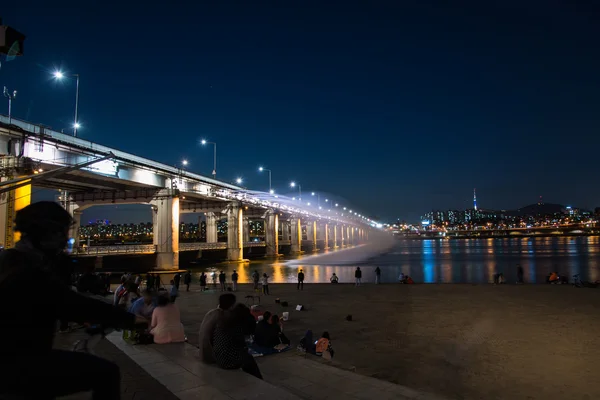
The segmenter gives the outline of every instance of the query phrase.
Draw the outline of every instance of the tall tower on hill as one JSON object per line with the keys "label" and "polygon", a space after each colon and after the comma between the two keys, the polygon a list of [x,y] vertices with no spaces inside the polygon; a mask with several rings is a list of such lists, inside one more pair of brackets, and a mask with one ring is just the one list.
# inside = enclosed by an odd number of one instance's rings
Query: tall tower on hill
{"label": "tall tower on hill", "polygon": [[477,210],[477,205],[476,192],[476,188],[474,188],[473,194],[473,198],[474,210]]}

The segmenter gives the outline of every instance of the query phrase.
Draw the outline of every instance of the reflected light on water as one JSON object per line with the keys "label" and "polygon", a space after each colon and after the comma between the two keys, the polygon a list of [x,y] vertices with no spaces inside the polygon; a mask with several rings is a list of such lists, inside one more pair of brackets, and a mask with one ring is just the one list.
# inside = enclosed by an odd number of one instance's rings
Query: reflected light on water
{"label": "reflected light on water", "polygon": [[[433,283],[438,282],[486,283],[492,281],[492,277],[495,272],[503,272],[507,283],[516,282],[517,263],[523,267],[525,281],[529,283],[543,283],[550,272],[554,270],[571,278],[574,274],[579,273],[582,279],[593,281],[600,279],[600,237],[559,237],[539,238],[521,237],[482,239],[452,239],[398,240],[394,247],[384,254],[379,255],[369,260],[346,265],[318,264],[319,258],[310,258],[310,265],[301,265],[302,258],[294,265],[288,265],[286,260],[276,263],[265,261],[253,261],[247,266],[220,264],[216,268],[226,271],[229,281],[233,269],[238,269],[240,283],[247,283],[251,281],[251,272],[257,270],[261,275],[265,272],[271,276],[270,283],[297,283],[297,271],[302,267],[305,273],[305,283],[329,283],[330,277],[334,271],[342,283],[354,282],[354,273],[357,266],[361,268],[364,283],[375,282],[375,267],[380,266],[383,282],[396,282],[400,271],[411,276],[417,282]],[[211,267],[193,268],[196,283],[200,271],[206,271],[210,277]]]}

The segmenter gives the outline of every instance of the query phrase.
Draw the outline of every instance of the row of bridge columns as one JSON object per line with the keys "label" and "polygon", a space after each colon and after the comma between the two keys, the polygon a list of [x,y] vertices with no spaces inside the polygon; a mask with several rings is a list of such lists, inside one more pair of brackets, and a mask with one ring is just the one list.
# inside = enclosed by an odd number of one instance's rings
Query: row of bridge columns
{"label": "row of bridge columns", "polygon": [[[266,256],[278,256],[280,231],[283,240],[290,243],[292,253],[301,253],[303,240],[302,226],[306,224],[307,241],[310,246],[309,251],[317,251],[317,241],[322,241],[325,249],[332,247],[336,248],[351,244],[361,243],[368,239],[368,232],[364,229],[338,224],[313,220],[306,220],[294,215],[285,220],[274,210],[269,210],[264,214]],[[151,201],[153,221],[153,242],[157,250],[157,269],[177,269],[179,265],[180,200],[178,196],[168,195],[168,189]],[[225,215],[227,222],[227,259],[231,261],[243,261],[243,249],[244,243],[250,241],[249,222],[249,217],[244,216],[244,208],[240,202],[232,202],[227,205]],[[82,210],[94,204],[81,204],[69,203],[65,206],[74,218],[74,223],[70,235],[74,240],[73,246],[79,248],[79,230]],[[210,243],[218,243],[218,234],[217,230],[218,222],[222,217],[223,213],[206,212],[204,217],[206,224],[206,241]]]}

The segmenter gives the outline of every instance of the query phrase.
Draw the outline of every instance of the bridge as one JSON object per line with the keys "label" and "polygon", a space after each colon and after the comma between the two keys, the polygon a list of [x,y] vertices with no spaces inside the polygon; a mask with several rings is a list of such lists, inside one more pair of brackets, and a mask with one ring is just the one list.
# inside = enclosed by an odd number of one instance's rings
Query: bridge
{"label": "bridge", "polygon": [[[1,169],[0,238],[6,248],[12,247],[19,237],[12,229],[15,212],[31,203],[31,186],[60,190],[59,202],[70,212],[75,222],[71,231],[74,253],[84,255],[98,255],[132,253],[156,253],[156,268],[161,269],[177,269],[179,265],[179,252],[206,249],[226,249],[229,261],[244,261],[244,248],[260,246],[265,247],[267,256],[277,256],[281,245],[288,242],[292,253],[301,253],[304,247],[317,252],[319,242],[322,249],[343,247],[367,241],[371,230],[381,227],[378,223],[348,210],[321,210],[287,197],[247,189],[161,163],[48,129],[43,126],[12,118],[10,125],[7,117],[0,115],[0,151]],[[81,246],[79,232],[82,211],[90,207],[115,204],[146,204],[152,208],[153,224],[153,244],[134,246],[102,246],[97,248]],[[179,224],[180,214],[195,213],[206,223],[206,243],[179,243]],[[264,220],[265,242],[249,242],[249,223],[251,219]],[[227,242],[217,242],[217,222],[223,218],[227,219]]]}

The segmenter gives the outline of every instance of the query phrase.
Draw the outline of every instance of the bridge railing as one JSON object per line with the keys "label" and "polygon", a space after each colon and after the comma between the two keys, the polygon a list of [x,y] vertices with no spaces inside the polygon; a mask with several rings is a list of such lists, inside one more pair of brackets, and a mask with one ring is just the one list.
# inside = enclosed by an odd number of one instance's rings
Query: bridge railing
{"label": "bridge railing", "polygon": [[254,247],[266,247],[266,242],[262,241],[252,241],[250,242],[245,242],[243,245],[243,247],[247,248]]}
{"label": "bridge railing", "polygon": [[291,245],[291,240],[279,240],[279,245]]}
{"label": "bridge railing", "polygon": [[207,250],[227,249],[227,242],[214,242],[210,243],[204,242],[193,242],[189,243],[179,243],[179,251]]}
{"label": "bridge railing", "polygon": [[124,245],[102,246],[89,246],[73,249],[72,254],[75,255],[91,255],[124,254],[151,254],[156,252],[156,246],[152,244],[153,245]]}

